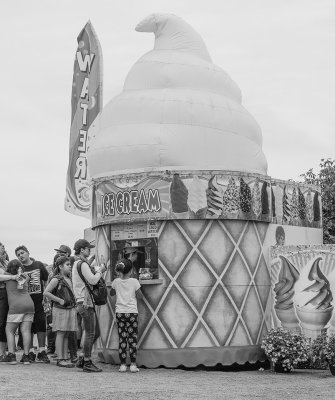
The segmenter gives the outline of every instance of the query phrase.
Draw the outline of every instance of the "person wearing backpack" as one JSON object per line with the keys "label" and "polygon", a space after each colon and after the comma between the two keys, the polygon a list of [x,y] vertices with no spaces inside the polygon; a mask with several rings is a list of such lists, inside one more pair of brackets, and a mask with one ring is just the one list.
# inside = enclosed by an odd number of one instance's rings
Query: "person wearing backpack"
{"label": "person wearing backpack", "polygon": [[84,337],[83,350],[79,357],[77,364],[76,364],[78,368],[82,368],[84,372],[102,372],[102,370],[92,363],[91,356],[93,345],[99,335],[97,335],[98,329],[94,300],[90,291],[87,285],[97,285],[106,269],[105,264],[101,264],[100,267],[95,267],[95,269],[89,265],[88,260],[91,250],[94,246],[84,239],[80,239],[75,242],[74,248],[76,259],[73,266],[72,273],[72,280],[77,307],[77,311],[80,315],[83,321]]}
{"label": "person wearing backpack", "polygon": [[65,256],[59,256],[55,263],[54,275],[50,281],[44,292],[44,296],[53,302],[52,315],[52,330],[57,333],[56,338],[56,352],[58,357],[57,366],[62,367],[75,367],[73,363],[67,361],[68,349],[68,341],[69,335],[77,330],[77,320],[75,307],[76,303],[72,287],[70,258]]}

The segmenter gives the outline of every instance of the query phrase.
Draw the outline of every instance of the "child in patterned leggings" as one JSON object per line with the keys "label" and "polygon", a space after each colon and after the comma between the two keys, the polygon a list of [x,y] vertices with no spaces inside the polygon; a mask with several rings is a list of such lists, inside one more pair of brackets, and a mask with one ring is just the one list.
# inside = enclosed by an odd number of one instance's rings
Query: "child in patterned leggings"
{"label": "child in patterned leggings", "polygon": [[119,355],[121,364],[119,370],[121,372],[127,372],[126,356],[127,343],[128,344],[131,363],[130,368],[130,372],[138,372],[139,370],[136,364],[137,344],[138,324],[138,318],[137,299],[141,299],[143,296],[140,288],[140,284],[138,280],[130,277],[132,271],[133,265],[131,261],[127,259],[124,259],[117,264],[115,270],[118,272],[120,277],[115,279],[112,283],[112,287],[110,293],[112,296],[116,295],[116,320],[118,328],[119,340]]}

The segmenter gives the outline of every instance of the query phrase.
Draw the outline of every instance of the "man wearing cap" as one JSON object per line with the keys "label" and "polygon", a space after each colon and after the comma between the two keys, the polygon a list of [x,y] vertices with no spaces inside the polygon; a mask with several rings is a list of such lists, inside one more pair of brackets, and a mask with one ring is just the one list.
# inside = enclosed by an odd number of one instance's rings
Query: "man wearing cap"
{"label": "man wearing cap", "polygon": [[86,372],[99,372],[103,371],[92,363],[91,356],[92,349],[96,338],[96,316],[92,300],[84,282],[79,275],[78,268],[81,268],[82,275],[90,285],[94,285],[99,281],[106,269],[105,264],[101,264],[95,273],[94,269],[88,264],[88,259],[91,249],[95,247],[86,240],[84,239],[78,239],[74,246],[75,255],[77,258],[73,266],[72,273],[72,277],[73,287],[77,305],[77,312],[81,315],[84,329],[84,337],[83,352],[80,356],[77,365],[78,368],[82,368]]}
{"label": "man wearing cap", "polygon": [[70,257],[71,253],[71,248],[66,245],[60,245],[58,249],[54,249],[56,252],[56,254],[60,254],[65,256]]}

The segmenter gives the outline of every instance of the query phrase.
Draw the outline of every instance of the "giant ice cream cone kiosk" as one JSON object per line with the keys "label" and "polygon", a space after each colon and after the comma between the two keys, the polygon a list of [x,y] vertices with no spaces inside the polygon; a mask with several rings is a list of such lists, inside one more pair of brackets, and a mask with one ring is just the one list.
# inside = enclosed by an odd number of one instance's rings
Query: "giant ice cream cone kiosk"
{"label": "giant ice cream cone kiosk", "polygon": [[[155,36],[154,48],[139,59],[130,70],[121,93],[110,101],[103,109],[88,151],[87,162],[93,185],[92,212],[92,227],[95,231],[97,256],[104,255],[110,266],[106,276],[107,284],[115,277],[114,268],[125,247],[135,247],[141,251],[135,266],[145,298],[139,304],[139,325],[138,364],[148,367],[165,366],[169,367],[245,363],[266,359],[259,344],[271,323],[272,292],[269,263],[269,246],[275,244],[275,231],[278,225],[284,226],[287,240],[321,244],[320,196],[317,188],[276,180],[267,175],[267,162],[262,150],[262,134],[258,124],[242,105],[240,89],[222,69],[214,64],[202,39],[190,25],[177,16],[154,14],[139,23],[135,30],[142,32],[153,32]],[[98,349],[100,357],[107,362],[118,363],[118,341],[113,299],[109,297],[107,306],[100,307],[99,318],[101,333]]]}

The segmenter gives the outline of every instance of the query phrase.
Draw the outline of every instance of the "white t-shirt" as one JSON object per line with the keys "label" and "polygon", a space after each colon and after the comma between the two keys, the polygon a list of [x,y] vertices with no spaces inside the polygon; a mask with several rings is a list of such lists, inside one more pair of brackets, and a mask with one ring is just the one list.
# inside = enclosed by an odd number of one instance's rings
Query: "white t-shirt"
{"label": "white t-shirt", "polygon": [[141,287],[139,281],[133,278],[129,278],[124,280],[120,278],[116,278],[112,283],[112,287],[116,292],[116,313],[138,313],[137,305],[136,292]]}

